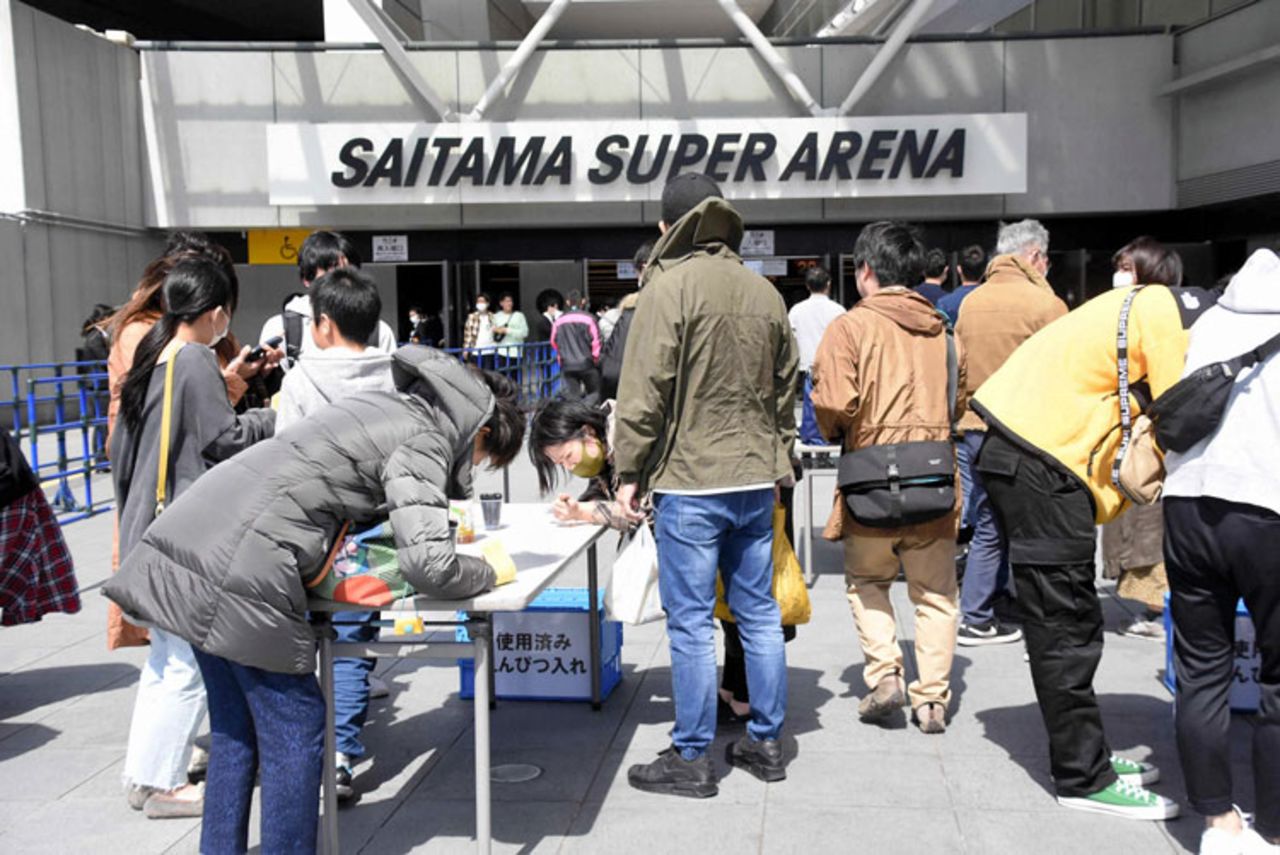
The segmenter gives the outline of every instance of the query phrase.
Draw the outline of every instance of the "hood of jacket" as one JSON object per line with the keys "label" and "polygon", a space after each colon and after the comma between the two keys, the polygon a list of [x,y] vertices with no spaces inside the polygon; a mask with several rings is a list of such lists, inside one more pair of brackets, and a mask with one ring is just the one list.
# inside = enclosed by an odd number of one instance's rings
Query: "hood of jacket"
{"label": "hood of jacket", "polygon": [[908,289],[901,287],[890,287],[862,300],[859,305],[893,322],[909,333],[931,336],[941,333],[945,324],[943,318],[928,299]]}
{"label": "hood of jacket", "polygon": [[293,312],[304,315],[307,319],[311,319],[313,311],[309,293],[304,292],[293,295],[283,307],[283,311]]}
{"label": "hood of jacket", "polygon": [[741,215],[724,199],[713,197],[705,200],[670,227],[657,243],[651,256],[651,262],[646,268],[645,282],[652,278],[651,269],[665,269],[675,262],[701,250],[714,252],[717,245],[723,245],[736,254],[741,243],[744,229]]}
{"label": "hood of jacket", "polygon": [[416,396],[442,416],[438,421],[444,430],[451,425],[457,432],[454,447],[454,465],[449,493],[452,498],[465,498],[470,495],[473,470],[471,449],[476,436],[492,415],[495,404],[493,393],[476,372],[452,355],[421,345],[409,345],[400,348],[391,355],[393,379],[397,390]]}
{"label": "hood of jacket", "polygon": [[1031,284],[1049,293],[1054,294],[1052,287],[1042,275],[1033,267],[1018,256],[1011,254],[997,255],[989,264],[984,276],[984,281],[995,276],[1017,276],[1025,279]]}
{"label": "hood of jacket", "polygon": [[391,387],[391,356],[370,347],[361,353],[341,348],[328,348],[308,353],[305,359],[299,360],[291,377],[296,373],[298,380],[291,380],[290,393],[307,397],[313,406],[307,407],[308,412],[316,406],[331,403],[338,398],[363,391],[388,391]]}
{"label": "hood of jacket", "polygon": [[1280,314],[1280,258],[1272,250],[1260,249],[1252,254],[1231,280],[1218,305],[1232,312],[1240,314]]}

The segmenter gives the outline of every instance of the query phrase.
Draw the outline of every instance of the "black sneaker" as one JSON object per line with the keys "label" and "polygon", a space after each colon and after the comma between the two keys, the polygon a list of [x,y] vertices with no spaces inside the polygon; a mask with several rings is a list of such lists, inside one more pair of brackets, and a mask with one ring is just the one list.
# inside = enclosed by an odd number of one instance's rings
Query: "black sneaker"
{"label": "black sneaker", "polygon": [[962,623],[958,631],[957,642],[960,646],[979,646],[1005,644],[1019,641],[1024,637],[1021,629],[1004,625],[995,619],[983,624],[972,624]]}
{"label": "black sneaker", "polygon": [[717,778],[708,754],[704,753],[693,760],[685,760],[673,746],[659,753],[658,759],[648,764],[636,764],[628,770],[628,779],[631,786],[642,791],[696,798],[707,798],[718,794]]}
{"label": "black sneaker", "polygon": [[338,801],[343,802],[349,801],[355,798],[355,792],[353,784],[353,770],[348,756],[340,752],[337,755],[336,785],[335,789]]}
{"label": "black sneaker", "polygon": [[747,771],[762,781],[771,782],[785,780],[786,774],[782,749],[776,739],[754,740],[748,735],[743,735],[740,739],[726,747],[726,760],[730,765]]}

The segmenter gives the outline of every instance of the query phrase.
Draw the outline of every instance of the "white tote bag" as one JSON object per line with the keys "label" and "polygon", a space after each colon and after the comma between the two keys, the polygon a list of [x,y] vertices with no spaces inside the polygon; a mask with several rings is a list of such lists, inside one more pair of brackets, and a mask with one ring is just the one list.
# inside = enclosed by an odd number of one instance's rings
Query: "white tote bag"
{"label": "white tote bag", "polygon": [[615,560],[612,577],[605,595],[606,610],[611,618],[629,624],[638,625],[666,618],[660,601],[657,547],[655,539],[647,524],[641,524],[627,545]]}

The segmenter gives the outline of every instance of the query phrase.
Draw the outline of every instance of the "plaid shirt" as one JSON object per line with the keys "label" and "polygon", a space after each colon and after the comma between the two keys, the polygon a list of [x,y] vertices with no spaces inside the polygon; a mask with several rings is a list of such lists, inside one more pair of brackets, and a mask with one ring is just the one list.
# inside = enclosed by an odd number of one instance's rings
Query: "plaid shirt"
{"label": "plaid shirt", "polygon": [[53,612],[75,613],[80,610],[80,599],[72,561],[53,513],[42,491],[36,489],[17,499],[0,511],[0,625],[6,626],[39,621],[43,615]]}

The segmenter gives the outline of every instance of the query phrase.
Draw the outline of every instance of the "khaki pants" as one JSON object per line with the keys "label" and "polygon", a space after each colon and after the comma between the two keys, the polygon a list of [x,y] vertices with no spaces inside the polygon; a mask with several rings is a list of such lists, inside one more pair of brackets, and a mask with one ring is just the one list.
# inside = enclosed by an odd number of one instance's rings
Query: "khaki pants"
{"label": "khaki pants", "polygon": [[864,680],[873,689],[884,677],[903,672],[903,655],[897,641],[894,611],[888,594],[901,562],[908,582],[908,595],[915,607],[915,652],[920,678],[907,687],[913,709],[932,701],[948,706],[950,699],[950,673],[956,644],[958,613],[954,539],[926,539],[915,537],[870,537],[851,535],[844,539],[845,573],[847,592],[865,658]]}

